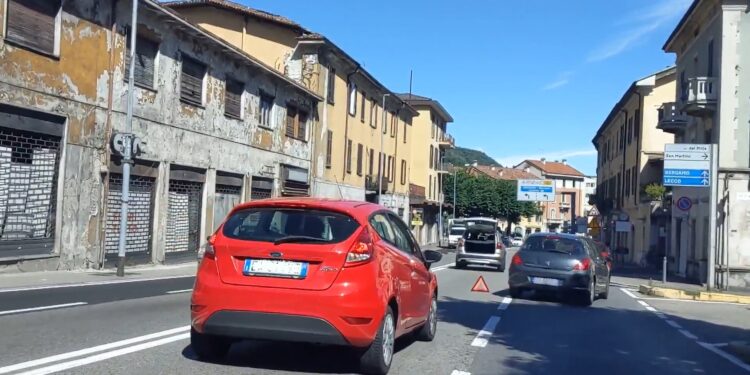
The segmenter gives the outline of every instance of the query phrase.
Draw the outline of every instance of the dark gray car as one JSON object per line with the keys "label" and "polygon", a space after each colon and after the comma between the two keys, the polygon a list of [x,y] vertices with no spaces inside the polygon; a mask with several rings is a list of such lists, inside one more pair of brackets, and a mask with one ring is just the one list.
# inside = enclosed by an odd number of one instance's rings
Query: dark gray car
{"label": "dark gray car", "polygon": [[597,298],[607,299],[608,295],[610,279],[610,274],[606,259],[602,257],[595,244],[591,239],[568,234],[548,233],[536,233],[529,236],[521,248],[514,256],[511,262],[509,272],[509,288],[512,298],[519,298],[523,290],[535,290],[559,292],[577,297],[584,305],[590,305]]}

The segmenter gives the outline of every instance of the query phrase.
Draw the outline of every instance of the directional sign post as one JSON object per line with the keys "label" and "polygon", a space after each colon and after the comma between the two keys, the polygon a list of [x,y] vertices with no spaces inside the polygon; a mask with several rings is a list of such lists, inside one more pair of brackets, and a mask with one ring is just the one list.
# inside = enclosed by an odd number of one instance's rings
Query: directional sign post
{"label": "directional sign post", "polygon": [[550,180],[518,180],[517,195],[517,201],[554,202],[555,200],[555,188],[554,181]]}
{"label": "directional sign post", "polygon": [[[716,217],[718,194],[718,146],[709,144],[665,144],[663,186],[702,188],[710,188],[710,205],[709,212],[711,213],[709,217],[710,221],[707,283],[710,290],[715,284],[715,263],[717,247],[716,229],[717,225]],[[689,210],[693,202],[683,196],[681,206],[677,207],[683,210]]]}

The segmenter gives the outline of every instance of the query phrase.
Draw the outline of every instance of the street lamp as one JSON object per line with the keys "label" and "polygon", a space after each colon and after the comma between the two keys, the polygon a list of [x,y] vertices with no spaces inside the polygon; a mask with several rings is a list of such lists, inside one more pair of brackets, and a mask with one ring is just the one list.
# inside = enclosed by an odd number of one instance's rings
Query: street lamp
{"label": "street lamp", "polygon": [[[378,183],[378,202],[381,206],[383,203],[382,194],[383,170],[385,161],[384,144],[384,136],[383,138],[384,131],[380,131],[380,155]],[[384,130],[387,129],[386,120],[386,98],[392,95],[387,93],[383,94],[382,103],[382,125]]]}

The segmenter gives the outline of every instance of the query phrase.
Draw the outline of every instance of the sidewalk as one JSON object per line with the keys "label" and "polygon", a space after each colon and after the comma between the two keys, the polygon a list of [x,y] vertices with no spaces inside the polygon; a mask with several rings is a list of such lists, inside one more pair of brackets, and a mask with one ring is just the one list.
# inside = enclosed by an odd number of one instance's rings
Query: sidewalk
{"label": "sidewalk", "polygon": [[636,288],[640,285],[649,285],[695,291],[705,290],[705,287],[690,280],[674,275],[667,274],[667,283],[662,283],[662,271],[651,268],[646,268],[634,265],[629,265],[615,264],[612,271],[612,280],[620,284]]}
{"label": "sidewalk", "polygon": [[70,286],[127,282],[143,280],[173,278],[191,276],[195,275],[197,268],[197,262],[192,262],[176,265],[153,265],[135,266],[126,268],[124,277],[116,277],[116,269],[69,271],[47,271],[20,273],[13,273],[0,275],[0,292],[12,290]]}

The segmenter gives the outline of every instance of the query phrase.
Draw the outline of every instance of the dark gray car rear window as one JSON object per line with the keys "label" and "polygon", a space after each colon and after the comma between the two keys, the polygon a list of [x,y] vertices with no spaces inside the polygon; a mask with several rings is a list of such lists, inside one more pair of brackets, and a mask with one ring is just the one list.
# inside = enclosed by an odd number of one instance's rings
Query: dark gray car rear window
{"label": "dark gray car rear window", "polygon": [[532,236],[527,239],[521,251],[536,251],[540,252],[549,251],[561,251],[569,253],[573,255],[582,255],[586,253],[582,242],[578,240],[553,236]]}
{"label": "dark gray car rear window", "polygon": [[359,226],[355,220],[346,215],[328,211],[285,208],[252,208],[235,212],[229,217],[224,225],[222,234],[229,238],[252,241],[273,242],[281,238],[292,236],[303,236],[321,240],[325,243],[339,243],[350,237]]}

